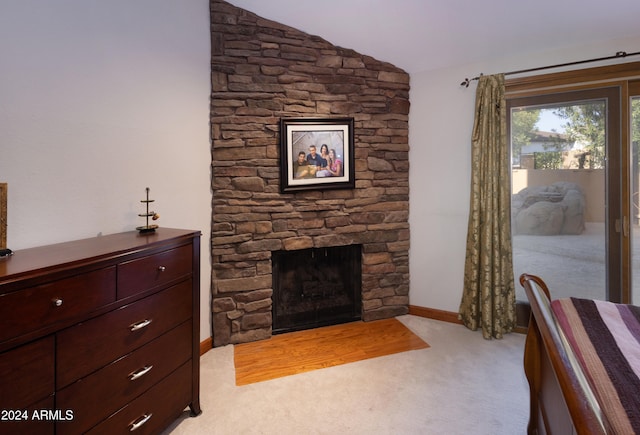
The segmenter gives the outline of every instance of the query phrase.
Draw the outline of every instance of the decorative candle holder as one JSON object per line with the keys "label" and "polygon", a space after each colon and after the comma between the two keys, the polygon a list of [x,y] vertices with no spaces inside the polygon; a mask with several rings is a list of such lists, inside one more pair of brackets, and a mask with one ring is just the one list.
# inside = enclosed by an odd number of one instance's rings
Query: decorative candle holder
{"label": "decorative candle holder", "polygon": [[138,216],[146,218],[146,225],[135,228],[141,233],[147,233],[154,232],[159,226],[155,224],[149,224],[149,217],[154,221],[160,218],[158,213],[149,210],[149,204],[155,201],[149,198],[150,187],[146,187],[146,199],[139,201],[146,204],[146,213],[138,214]]}

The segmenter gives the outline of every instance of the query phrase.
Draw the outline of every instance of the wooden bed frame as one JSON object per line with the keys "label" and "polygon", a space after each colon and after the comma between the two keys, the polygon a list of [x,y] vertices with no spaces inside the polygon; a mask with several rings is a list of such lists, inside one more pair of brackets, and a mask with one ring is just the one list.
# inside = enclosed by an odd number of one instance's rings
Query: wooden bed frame
{"label": "wooden bed frame", "polygon": [[530,386],[530,417],[528,427],[528,434],[556,434],[560,435],[571,434],[609,434],[613,433],[574,354],[559,328],[551,307],[549,291],[543,280],[534,275],[522,274],[519,280],[525,291],[531,307],[531,312],[524,354],[524,370]]}

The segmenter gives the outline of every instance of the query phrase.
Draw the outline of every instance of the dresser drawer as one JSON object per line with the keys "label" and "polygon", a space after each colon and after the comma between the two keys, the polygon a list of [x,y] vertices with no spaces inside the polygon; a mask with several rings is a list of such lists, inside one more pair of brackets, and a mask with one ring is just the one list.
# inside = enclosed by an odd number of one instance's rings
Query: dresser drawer
{"label": "dresser drawer", "polygon": [[92,427],[153,386],[191,358],[192,346],[192,323],[187,321],[133,352],[92,374],[74,383],[57,393],[56,398],[57,407],[61,409],[73,409],[75,418],[71,421],[58,423],[57,434],[66,434],[81,433]]}
{"label": "dresser drawer", "polygon": [[192,272],[192,246],[188,245],[173,249],[149,256],[122,263],[118,265],[118,299],[122,299],[147,290],[151,288],[166,284],[189,274]]}
{"label": "dresser drawer", "polygon": [[57,389],[62,388],[74,381],[91,373],[150,341],[192,317],[193,310],[192,291],[192,283],[190,279],[158,293],[88,321],[66,329],[57,334]]}
{"label": "dresser drawer", "polygon": [[116,296],[116,270],[114,266],[18,291],[0,296],[0,319],[2,319],[2,328],[0,328],[0,341],[23,335],[38,329],[44,328],[57,322],[71,319],[92,311],[115,300]]}
{"label": "dresser drawer", "polygon": [[188,361],[168,377],[100,424],[88,432],[88,434],[128,434],[132,432],[136,434],[157,434],[177,418],[191,401],[191,378],[192,362]]}
{"label": "dresser drawer", "polygon": [[26,407],[48,396],[52,396],[54,392],[54,340],[53,335],[19,347],[0,354],[0,410],[18,410]]}

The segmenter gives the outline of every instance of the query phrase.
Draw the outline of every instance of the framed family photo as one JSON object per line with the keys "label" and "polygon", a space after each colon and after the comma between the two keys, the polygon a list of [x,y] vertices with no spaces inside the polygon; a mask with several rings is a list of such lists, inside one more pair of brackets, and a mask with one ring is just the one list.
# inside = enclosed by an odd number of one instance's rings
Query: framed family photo
{"label": "framed family photo", "polygon": [[282,193],[306,190],[335,189],[355,188],[354,141],[353,118],[282,118],[280,122],[280,189]]}

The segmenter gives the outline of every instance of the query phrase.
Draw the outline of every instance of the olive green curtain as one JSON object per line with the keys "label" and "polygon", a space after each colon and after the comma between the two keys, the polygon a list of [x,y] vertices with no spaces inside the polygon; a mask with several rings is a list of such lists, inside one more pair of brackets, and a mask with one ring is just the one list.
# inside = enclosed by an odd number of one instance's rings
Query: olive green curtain
{"label": "olive green curtain", "polygon": [[472,137],[472,161],[470,211],[468,225],[463,294],[458,316],[468,328],[474,330],[481,328],[484,338],[502,338],[504,334],[512,331],[516,323],[514,280],[513,276],[510,214],[510,155],[506,132],[506,107],[504,95],[504,74],[480,77],[476,93],[475,116]]}

